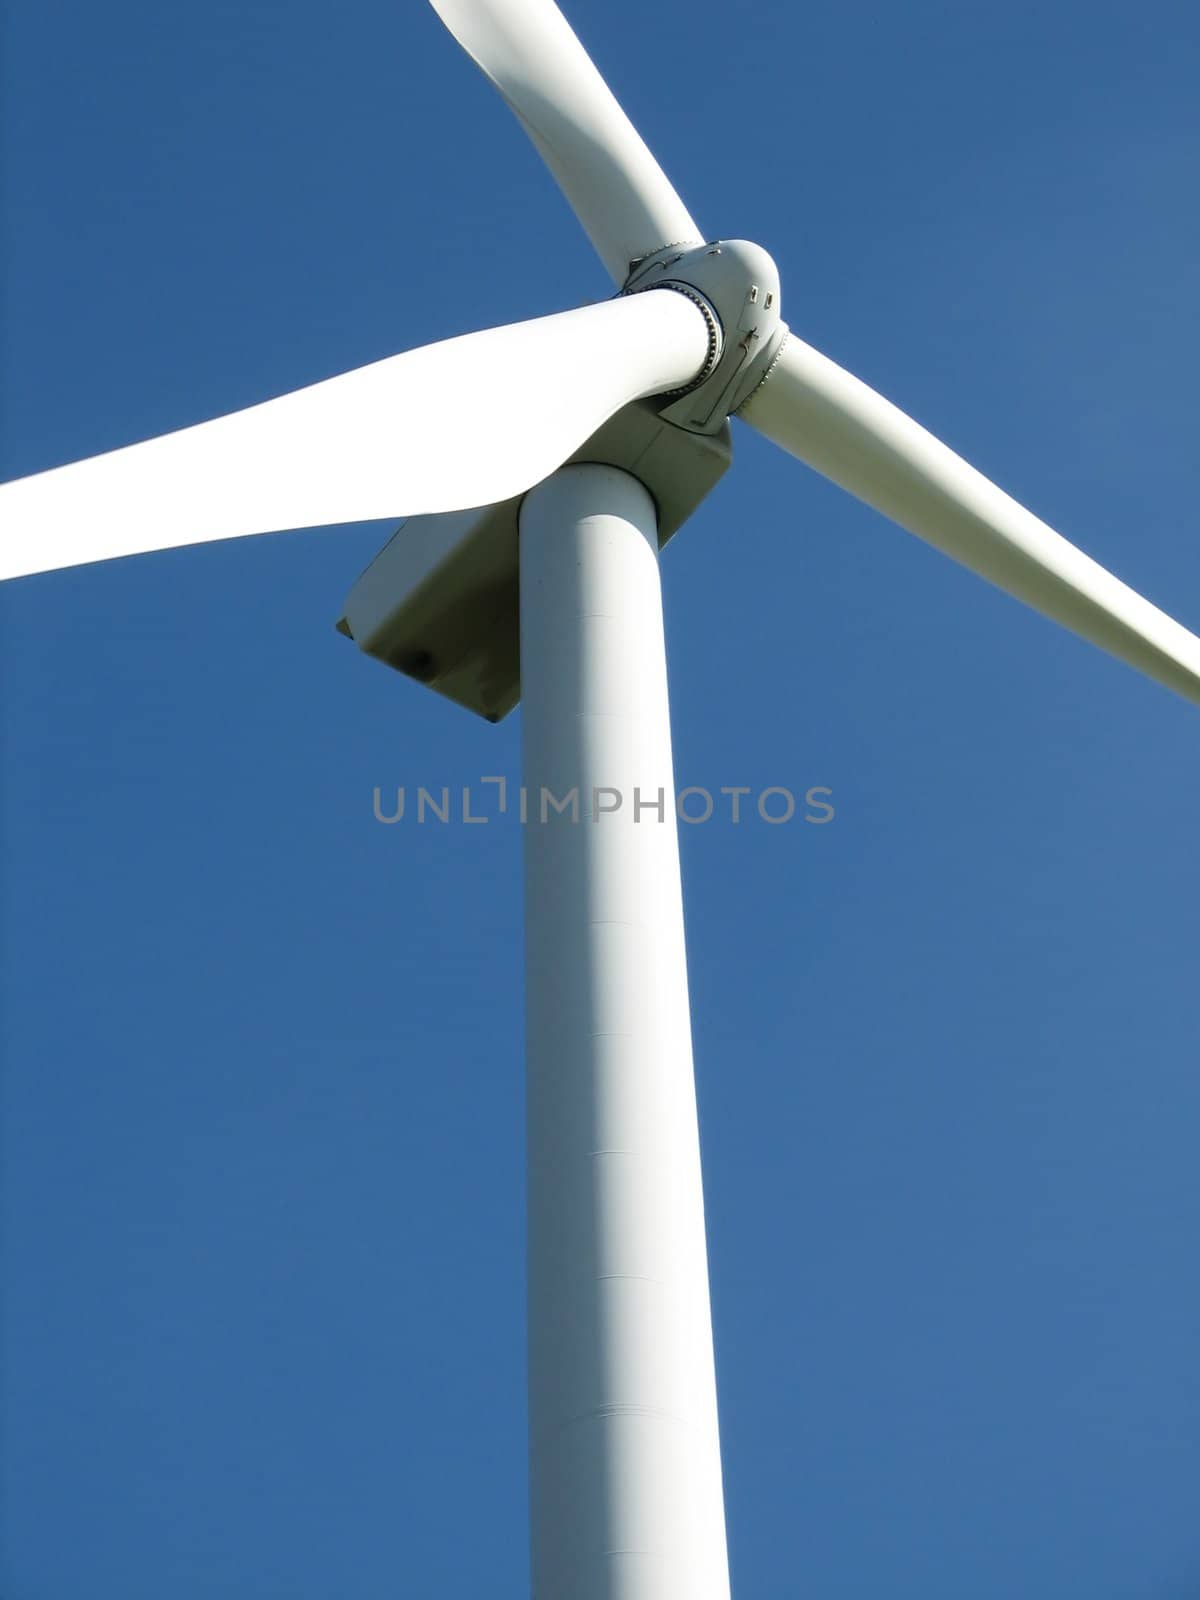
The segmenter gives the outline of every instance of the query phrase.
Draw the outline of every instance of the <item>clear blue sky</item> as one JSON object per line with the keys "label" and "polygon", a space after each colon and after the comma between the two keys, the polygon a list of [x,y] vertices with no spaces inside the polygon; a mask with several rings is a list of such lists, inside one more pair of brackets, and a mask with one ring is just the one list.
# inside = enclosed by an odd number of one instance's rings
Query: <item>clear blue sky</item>
{"label": "clear blue sky", "polygon": [[[371,788],[518,776],[519,716],[493,729],[358,655],[332,628],[344,593],[390,529],[380,524],[235,542],[20,581],[3,591],[3,1597],[9,1600],[363,1600],[526,1595],[519,829],[378,825]],[[1187,1600],[1200,1594],[1197,712],[1004,599],[739,428],[737,464],[663,562],[680,782],[833,788],[833,825],[696,827],[683,841],[733,1579],[738,1600]],[[784,316],[1157,602],[1200,627],[1196,386],[1200,17],[1192,3],[848,3],[574,0],[569,15],[706,230],[761,239],[784,268]],[[608,280],[512,118],[423,4],[15,0],[6,21],[3,470],[10,477],[229,410],[427,340],[604,297]]]}

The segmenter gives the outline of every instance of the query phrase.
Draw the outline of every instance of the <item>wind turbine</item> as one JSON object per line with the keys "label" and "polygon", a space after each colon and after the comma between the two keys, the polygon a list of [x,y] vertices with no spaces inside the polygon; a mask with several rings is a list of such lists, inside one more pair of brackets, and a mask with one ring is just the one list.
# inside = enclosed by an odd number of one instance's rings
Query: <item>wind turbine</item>
{"label": "wind turbine", "polygon": [[[726,1585],[674,825],[648,806],[635,824],[632,798],[673,794],[655,548],[725,466],[730,412],[993,581],[1194,700],[1200,680],[1198,641],[1009,501],[893,409],[784,331],[774,266],[753,247],[705,242],[550,5],[438,5],[438,11],[522,116],[624,293],[604,306],[428,348],[242,414],[8,487],[2,498],[7,576],[174,544],[386,514],[429,514],[388,546],[347,602],[346,625],[358,641],[487,715],[502,715],[513,695],[514,582],[520,582],[526,788],[604,805],[590,825],[553,813],[527,830],[531,1159],[531,1372],[535,1593],[719,1595]],[[478,438],[445,437],[440,418],[467,384],[486,423]]]}

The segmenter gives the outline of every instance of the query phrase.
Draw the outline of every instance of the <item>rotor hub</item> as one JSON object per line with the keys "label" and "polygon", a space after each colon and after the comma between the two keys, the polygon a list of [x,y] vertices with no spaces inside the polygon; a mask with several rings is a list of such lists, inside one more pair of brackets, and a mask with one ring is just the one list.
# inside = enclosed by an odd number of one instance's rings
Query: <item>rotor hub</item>
{"label": "rotor hub", "polygon": [[775,359],[788,332],[780,316],[779,272],[771,256],[757,244],[740,240],[716,240],[698,247],[669,246],[637,262],[621,292],[626,295],[661,288],[683,293],[696,303],[708,321],[711,335],[709,358],[698,377],[666,405],[659,415],[692,433],[715,434],[758,387]]}

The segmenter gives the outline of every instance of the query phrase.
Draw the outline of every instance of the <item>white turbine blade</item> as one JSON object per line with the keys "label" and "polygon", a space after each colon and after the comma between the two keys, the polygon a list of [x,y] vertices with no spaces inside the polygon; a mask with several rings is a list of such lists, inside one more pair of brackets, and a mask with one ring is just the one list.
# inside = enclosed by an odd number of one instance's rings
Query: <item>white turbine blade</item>
{"label": "white turbine blade", "polygon": [[684,204],[612,94],[553,0],[430,0],[444,24],[499,91],[530,135],[616,283],[624,284],[632,261],[673,243],[702,243],[702,236]]}
{"label": "white turbine blade", "polygon": [[767,377],[739,414],[779,446],[958,562],[1072,631],[1191,700],[1200,703],[1200,640],[1021,506],[895,406],[792,334]]}
{"label": "white turbine blade", "polygon": [[448,340],[381,361],[233,414],[0,486],[0,579],[148,551],[279,530],[468,508],[511,498],[552,472],[611,415],[632,399],[681,387],[697,376],[708,355],[708,327],[699,310],[682,294],[658,290]]}

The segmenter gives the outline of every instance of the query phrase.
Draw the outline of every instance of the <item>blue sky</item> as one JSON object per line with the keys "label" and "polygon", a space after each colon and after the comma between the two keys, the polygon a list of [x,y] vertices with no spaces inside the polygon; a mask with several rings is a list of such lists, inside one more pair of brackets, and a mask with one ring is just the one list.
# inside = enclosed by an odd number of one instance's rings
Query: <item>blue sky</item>
{"label": "blue sky", "polygon": [[[3,590],[3,1590],[6,1600],[307,1600],[526,1594],[519,829],[375,823],[372,786],[460,784],[519,769],[519,717],[493,729],[360,656],[332,630],[345,591],[391,529],[378,524],[233,542],[19,581]],[[736,466],[663,560],[679,782],[832,788],[834,824],[686,829],[683,845],[733,1582],[737,1597],[1180,1600],[1200,1594],[1200,1346],[1196,711],[998,595],[739,427]],[[760,239],[783,267],[784,314],[801,335],[867,379],[1150,598],[1200,627],[1196,400],[1200,17],[1190,4],[761,3],[742,15],[713,0],[575,0],[568,14],[705,229]],[[604,297],[608,280],[514,121],[424,5],[26,1],[9,9],[5,71],[3,475],[15,476],[235,408],[419,343]]]}

